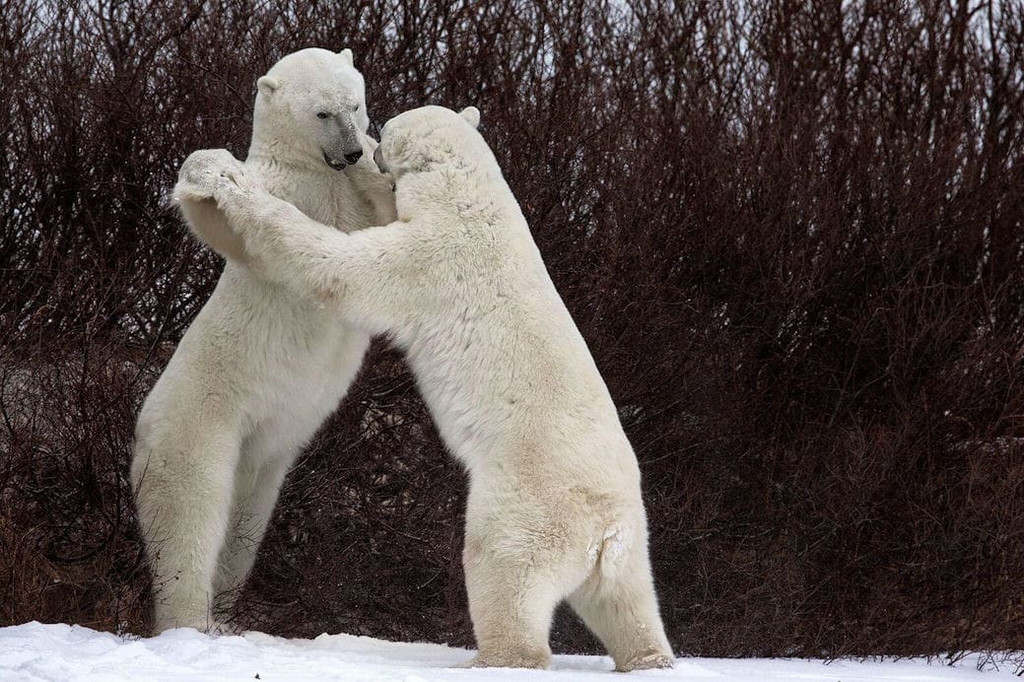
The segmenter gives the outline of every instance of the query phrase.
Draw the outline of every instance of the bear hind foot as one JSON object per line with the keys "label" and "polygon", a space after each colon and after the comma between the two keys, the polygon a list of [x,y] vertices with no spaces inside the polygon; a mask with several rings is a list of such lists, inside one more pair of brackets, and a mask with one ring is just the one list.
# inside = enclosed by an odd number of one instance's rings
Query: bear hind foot
{"label": "bear hind foot", "polygon": [[674,667],[674,660],[672,656],[661,653],[651,653],[633,658],[620,665],[616,665],[615,671],[620,672],[629,672],[635,670],[658,669],[668,669]]}
{"label": "bear hind foot", "polygon": [[479,653],[471,659],[453,666],[457,668],[482,668],[489,667],[547,669],[550,663],[550,652],[546,651],[531,652],[527,651],[506,651],[489,653],[483,652]]}

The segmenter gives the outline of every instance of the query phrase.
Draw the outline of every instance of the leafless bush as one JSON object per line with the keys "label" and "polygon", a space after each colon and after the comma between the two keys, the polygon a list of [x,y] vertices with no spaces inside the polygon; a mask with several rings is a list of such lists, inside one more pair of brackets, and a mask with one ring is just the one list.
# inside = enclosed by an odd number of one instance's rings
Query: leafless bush
{"label": "leafless bush", "polygon": [[[1024,648],[1024,139],[1024,11],[1019,4],[986,2],[848,3],[497,0],[491,3],[309,2],[0,1],[2,179],[0,183],[0,417],[0,623],[41,618],[144,632],[147,594],[125,474],[137,406],[216,280],[217,260],[187,237],[164,200],[181,159],[193,149],[220,145],[243,157],[249,133],[254,79],[280,56],[306,45],[351,46],[366,77],[374,123],[423,102],[482,108],[483,129],[517,194],[555,281],[598,360],[641,462],[651,522],[655,570],[670,638],[682,652],[724,655],[911,653]],[[293,636],[342,631],[397,638],[470,642],[459,561],[464,480],[441,446],[398,354],[379,346],[349,397],[294,470],[236,618],[244,625]],[[586,651],[595,645],[564,613],[556,622],[556,646]]]}

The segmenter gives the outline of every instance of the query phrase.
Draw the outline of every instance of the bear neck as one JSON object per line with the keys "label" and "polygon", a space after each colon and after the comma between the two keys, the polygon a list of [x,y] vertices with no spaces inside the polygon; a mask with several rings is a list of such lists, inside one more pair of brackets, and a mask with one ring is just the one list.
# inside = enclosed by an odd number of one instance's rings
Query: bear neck
{"label": "bear neck", "polygon": [[247,161],[275,167],[279,166],[314,174],[336,174],[339,172],[330,168],[321,157],[294,140],[273,132],[273,126],[254,126],[253,134],[248,153]]}

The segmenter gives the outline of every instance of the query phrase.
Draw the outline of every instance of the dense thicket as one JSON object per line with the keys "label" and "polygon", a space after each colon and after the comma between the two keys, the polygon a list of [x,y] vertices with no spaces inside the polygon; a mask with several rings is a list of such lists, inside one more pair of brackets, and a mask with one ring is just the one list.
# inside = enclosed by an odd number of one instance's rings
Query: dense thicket
{"label": "dense thicket", "polygon": [[[141,633],[147,629],[148,586],[126,477],[134,418],[142,399],[215,282],[221,264],[189,238],[165,199],[179,164],[191,149],[220,146],[245,156],[255,79],[279,57],[302,46],[353,47],[375,122],[422,103],[481,107],[483,129],[517,195],[556,283],[605,375],[641,464],[651,523],[654,567],[669,636],[678,651],[714,655],[909,653],[1024,647],[1024,9],[1019,2],[741,2],[605,1],[380,2],[0,0],[0,550],[0,625],[38,618]],[[380,344],[350,395],[293,472],[237,617],[242,625],[291,636],[341,631],[393,638],[472,642],[459,565],[464,477],[445,454],[399,355]],[[556,624],[555,648],[588,651],[594,641],[564,612]]]}

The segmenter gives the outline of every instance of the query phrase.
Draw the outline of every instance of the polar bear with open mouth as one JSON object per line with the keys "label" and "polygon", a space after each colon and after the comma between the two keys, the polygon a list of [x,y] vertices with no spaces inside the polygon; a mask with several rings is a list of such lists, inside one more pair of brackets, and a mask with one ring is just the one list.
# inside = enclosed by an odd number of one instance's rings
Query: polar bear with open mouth
{"label": "polar bear with open mouth", "polygon": [[[132,474],[140,523],[153,576],[156,632],[179,626],[214,631],[221,629],[214,611],[228,610],[249,573],[288,470],[311,437],[340,402],[361,365],[371,337],[311,299],[256,274],[241,262],[241,241],[223,224],[224,217],[208,197],[178,195],[179,207],[194,232],[210,236],[210,246],[229,258],[217,287],[180,342],[170,362],[145,401],[136,425]],[[371,158],[375,143],[368,137],[364,79],[354,66],[352,52],[309,48],[285,56],[258,80],[251,143],[245,169],[268,192],[287,200],[338,233],[393,220],[395,213],[390,183],[380,175]]]}

